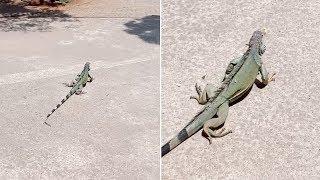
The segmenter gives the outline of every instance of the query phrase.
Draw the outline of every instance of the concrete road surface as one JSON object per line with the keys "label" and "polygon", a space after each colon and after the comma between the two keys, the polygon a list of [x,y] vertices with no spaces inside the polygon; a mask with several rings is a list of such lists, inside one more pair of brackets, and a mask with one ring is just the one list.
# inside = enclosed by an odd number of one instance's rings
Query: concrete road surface
{"label": "concrete road surface", "polygon": [[212,146],[199,132],[179,146],[162,159],[162,179],[247,179],[252,178],[267,179],[320,178],[320,115],[319,110],[320,82],[320,45],[318,41],[320,32],[319,20],[320,4],[317,0],[303,1],[277,1],[273,0],[251,1],[214,1],[209,0],[199,1],[180,1],[168,0],[162,2],[162,68],[162,144],[177,134],[192,118],[202,108],[193,100],[189,100],[189,96],[196,94],[194,85],[203,75],[207,74],[207,81],[219,86],[229,61],[235,57],[240,56],[246,49],[246,45],[254,30],[264,26],[270,31],[265,38],[267,49],[262,59],[270,72],[277,72],[276,80],[263,89],[253,88],[250,94],[242,101],[230,108],[226,126],[234,129],[234,133],[218,139],[214,139]]}
{"label": "concrete road surface", "polygon": [[[102,0],[72,7],[68,5],[65,12],[56,11],[48,13],[41,13],[36,10],[30,10],[22,7],[0,4],[0,47],[0,138],[0,179],[50,179],[54,178],[91,179],[160,179],[159,162],[159,37],[159,2],[153,1],[137,1],[141,11],[136,11],[122,1],[123,13],[127,10],[129,14],[115,13],[111,16],[108,12],[117,11],[105,5]],[[42,124],[46,116],[67,94],[70,88],[64,87],[62,83],[71,81],[82,69],[86,60],[92,63],[91,75],[96,78],[83,89],[88,93],[78,96],[74,95],[51,116],[48,121],[52,127]],[[122,7],[118,2],[117,7]],[[99,13],[95,15],[94,10]],[[85,7],[90,6],[91,10]]]}

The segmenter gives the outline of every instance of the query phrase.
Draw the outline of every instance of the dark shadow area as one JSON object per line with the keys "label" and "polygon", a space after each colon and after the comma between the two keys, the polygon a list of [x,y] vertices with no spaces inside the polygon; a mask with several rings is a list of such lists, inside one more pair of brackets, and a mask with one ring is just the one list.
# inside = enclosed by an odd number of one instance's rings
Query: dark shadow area
{"label": "dark shadow area", "polygon": [[267,84],[263,84],[260,80],[256,79],[255,82],[256,86],[260,89],[264,88],[266,85]]}
{"label": "dark shadow area", "polygon": [[124,30],[130,34],[136,35],[140,38],[146,42],[154,44],[160,44],[160,16],[156,15],[149,15],[151,16],[146,16],[140,19],[136,19],[128,22],[124,25],[128,28]]}
{"label": "dark shadow area", "polygon": [[238,98],[234,100],[234,101],[229,103],[229,107],[230,107],[240,102],[248,96],[248,95],[251,91],[253,87],[252,85],[247,91]]}
{"label": "dark shadow area", "polygon": [[4,32],[15,31],[49,31],[53,28],[50,24],[56,21],[60,22],[73,21],[70,15],[64,13],[58,10],[43,10],[29,9],[28,7],[20,5],[16,5],[9,2],[3,1],[5,0],[0,0],[0,31],[6,31]]}

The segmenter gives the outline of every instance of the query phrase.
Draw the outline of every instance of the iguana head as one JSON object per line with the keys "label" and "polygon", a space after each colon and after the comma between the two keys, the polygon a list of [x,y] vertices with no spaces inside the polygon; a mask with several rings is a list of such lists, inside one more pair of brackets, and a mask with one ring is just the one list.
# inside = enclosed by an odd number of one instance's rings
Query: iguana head
{"label": "iguana head", "polygon": [[84,69],[88,69],[89,72],[90,69],[90,63],[88,62],[86,62],[84,68]]}
{"label": "iguana head", "polygon": [[250,40],[249,44],[249,48],[252,49],[257,49],[260,55],[262,55],[265,51],[266,47],[263,43],[262,39],[265,34],[266,36],[266,29],[264,28],[262,29],[260,29],[254,32]]}

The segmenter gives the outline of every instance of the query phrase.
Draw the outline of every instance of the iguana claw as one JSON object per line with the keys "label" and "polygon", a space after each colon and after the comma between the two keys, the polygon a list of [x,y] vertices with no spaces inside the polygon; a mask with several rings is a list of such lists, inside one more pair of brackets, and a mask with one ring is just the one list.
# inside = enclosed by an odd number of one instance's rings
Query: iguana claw
{"label": "iguana claw", "polygon": [[277,74],[276,73],[272,73],[272,74],[268,80],[268,82],[275,81],[275,77],[273,77]]}
{"label": "iguana claw", "polygon": [[202,90],[200,86],[196,83],[195,86],[196,91],[199,96],[202,94]]}

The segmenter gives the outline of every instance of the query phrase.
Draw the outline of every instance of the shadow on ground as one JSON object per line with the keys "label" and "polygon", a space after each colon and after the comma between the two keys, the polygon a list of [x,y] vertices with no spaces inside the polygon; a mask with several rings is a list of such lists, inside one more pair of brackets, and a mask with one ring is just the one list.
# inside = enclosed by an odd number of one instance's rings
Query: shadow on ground
{"label": "shadow on ground", "polygon": [[160,44],[160,16],[156,15],[149,15],[151,16],[146,16],[140,19],[136,19],[132,21],[125,23],[125,27],[126,25],[127,29],[123,30],[130,34],[136,35],[140,38],[146,42],[154,44]]}
{"label": "shadow on ground", "polygon": [[61,11],[57,10],[43,10],[29,9],[28,7],[20,5],[16,5],[11,3],[0,0],[0,31],[6,31],[4,32],[15,31],[49,31],[53,28],[50,24],[56,21],[64,22],[62,21],[73,21],[70,15],[66,14]]}

